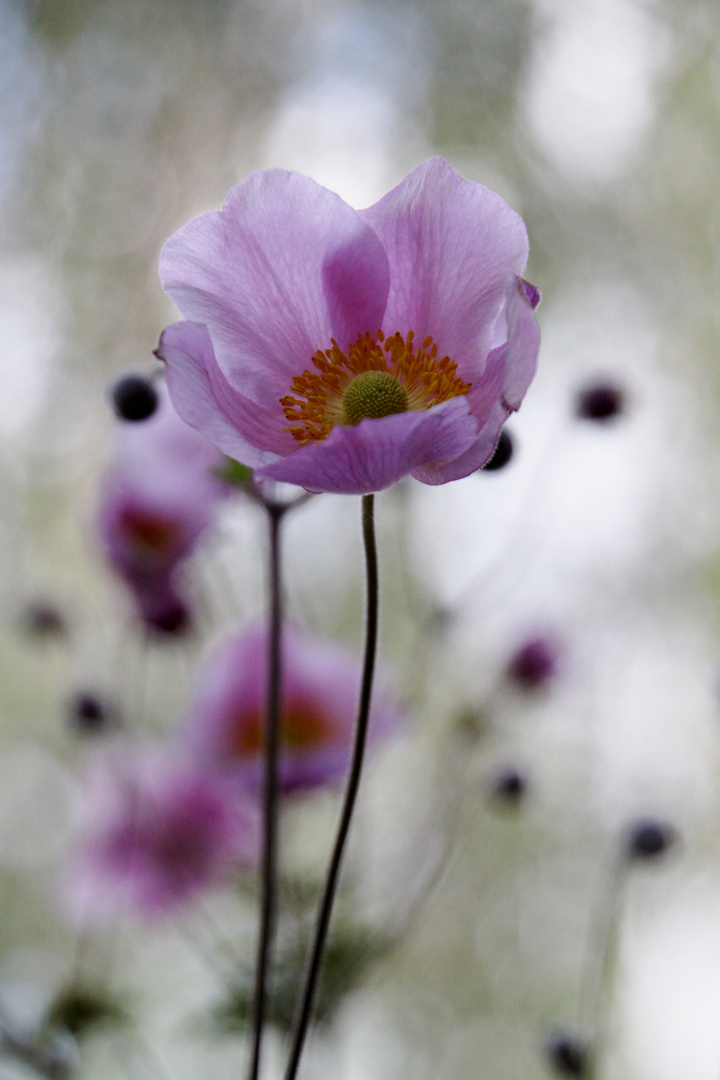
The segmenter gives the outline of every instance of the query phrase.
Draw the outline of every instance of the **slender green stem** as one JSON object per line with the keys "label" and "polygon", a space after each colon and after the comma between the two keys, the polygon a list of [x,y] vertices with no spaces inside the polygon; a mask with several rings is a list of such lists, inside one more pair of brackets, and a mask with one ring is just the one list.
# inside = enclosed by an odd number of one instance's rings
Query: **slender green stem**
{"label": "slender green stem", "polygon": [[364,664],[354,746],[349,776],[334,846],[319,909],[291,1050],[284,1080],[295,1080],[309,1024],[343,856],[361,777],[369,718],[378,629],[378,568],[374,526],[374,496],[370,493],[362,498],[362,518],[366,565],[366,627]]}
{"label": "slender green stem", "polygon": [[253,1050],[248,1080],[258,1080],[260,1068],[261,1047],[265,1022],[271,944],[275,921],[277,893],[278,801],[278,775],[280,732],[282,597],[280,527],[286,507],[268,501],[265,505],[268,514],[269,536],[269,561],[268,572],[269,608],[267,714],[264,742],[264,824],[260,924],[253,1005]]}

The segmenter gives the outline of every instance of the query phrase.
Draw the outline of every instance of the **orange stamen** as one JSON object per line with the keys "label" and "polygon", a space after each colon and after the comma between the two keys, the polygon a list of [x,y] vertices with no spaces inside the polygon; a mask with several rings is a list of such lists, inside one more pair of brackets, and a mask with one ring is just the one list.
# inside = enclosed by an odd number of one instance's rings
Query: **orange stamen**
{"label": "orange stamen", "polygon": [[331,348],[316,353],[311,359],[316,371],[306,370],[291,381],[290,392],[279,400],[290,426],[282,430],[291,434],[301,445],[324,440],[335,425],[349,423],[343,405],[344,394],[355,378],[367,371],[389,372],[402,386],[407,396],[407,408],[413,410],[425,410],[451,398],[467,394],[472,386],[457,375],[457,364],[447,356],[437,359],[438,349],[431,336],[426,337],[420,348],[415,348],[413,330],[404,339],[399,332],[387,337],[379,329],[374,338],[369,332],[360,336],[344,353],[333,338]]}

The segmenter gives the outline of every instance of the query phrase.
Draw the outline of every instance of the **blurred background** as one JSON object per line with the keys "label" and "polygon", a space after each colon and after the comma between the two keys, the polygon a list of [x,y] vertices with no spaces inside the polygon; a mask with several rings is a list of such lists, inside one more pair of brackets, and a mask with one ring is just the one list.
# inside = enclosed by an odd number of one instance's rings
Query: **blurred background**
{"label": "blurred background", "polygon": [[[199,658],[226,628],[263,611],[263,519],[242,497],[227,506],[188,567],[198,614],[193,635],[148,641],[135,631],[123,588],[106,567],[95,531],[96,492],[115,445],[107,383],[124,368],[150,374],[159,331],[177,317],[156,276],[161,243],[193,215],[220,206],[228,189],[254,169],[300,169],[359,208],[370,205],[425,157],[439,153],[464,175],[499,192],[527,222],[531,251],[527,277],[543,290],[541,367],[495,467],[434,490],[408,481],[377,498],[383,578],[383,657],[396,692],[412,713],[407,734],[373,762],[355,838],[353,890],[362,919],[393,942],[372,965],[363,964],[310,1049],[307,1076],[512,1080],[574,1075],[642,1080],[720,1079],[720,437],[720,262],[720,9],[709,0],[0,0],[0,1023],[0,1078],[48,1075],[46,1020],[82,951],[57,902],[84,760],[98,749],[87,710],[122,714],[144,730],[167,734],[180,717]],[[130,1017],[79,1036],[75,1025],[64,1030],[71,1076],[167,1078],[236,1076],[244,1061],[242,1039],[212,1030],[203,1011],[219,987],[200,919],[159,931],[135,925],[89,946],[92,973]],[[306,628],[360,645],[362,578],[357,499],[322,495],[294,513],[287,526],[287,591],[290,616]],[[335,804],[320,798],[288,824],[287,859],[301,860],[303,825],[322,854]],[[643,821],[662,830],[661,850],[637,857],[628,836]],[[224,896],[214,914],[233,933],[235,911]],[[249,904],[236,927],[251,941],[254,924]],[[282,1058],[280,1037],[269,1043],[269,1076]]]}

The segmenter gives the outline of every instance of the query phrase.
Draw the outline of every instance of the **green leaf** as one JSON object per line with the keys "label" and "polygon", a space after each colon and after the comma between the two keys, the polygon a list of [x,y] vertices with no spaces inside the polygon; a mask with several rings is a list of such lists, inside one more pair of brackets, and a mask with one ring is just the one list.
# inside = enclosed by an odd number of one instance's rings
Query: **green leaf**
{"label": "green leaf", "polygon": [[250,468],[235,460],[226,456],[224,463],[217,468],[216,473],[223,481],[233,486],[243,488],[247,488],[252,484],[253,472]]}

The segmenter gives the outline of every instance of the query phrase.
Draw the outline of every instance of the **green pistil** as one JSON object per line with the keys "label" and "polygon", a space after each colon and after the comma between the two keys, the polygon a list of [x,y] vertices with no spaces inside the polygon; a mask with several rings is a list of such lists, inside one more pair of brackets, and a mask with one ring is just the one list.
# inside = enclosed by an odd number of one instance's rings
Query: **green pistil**
{"label": "green pistil", "polygon": [[347,388],[343,397],[344,422],[352,427],[365,418],[380,418],[407,411],[408,407],[408,399],[405,389],[392,374],[386,371],[369,370],[356,376]]}

